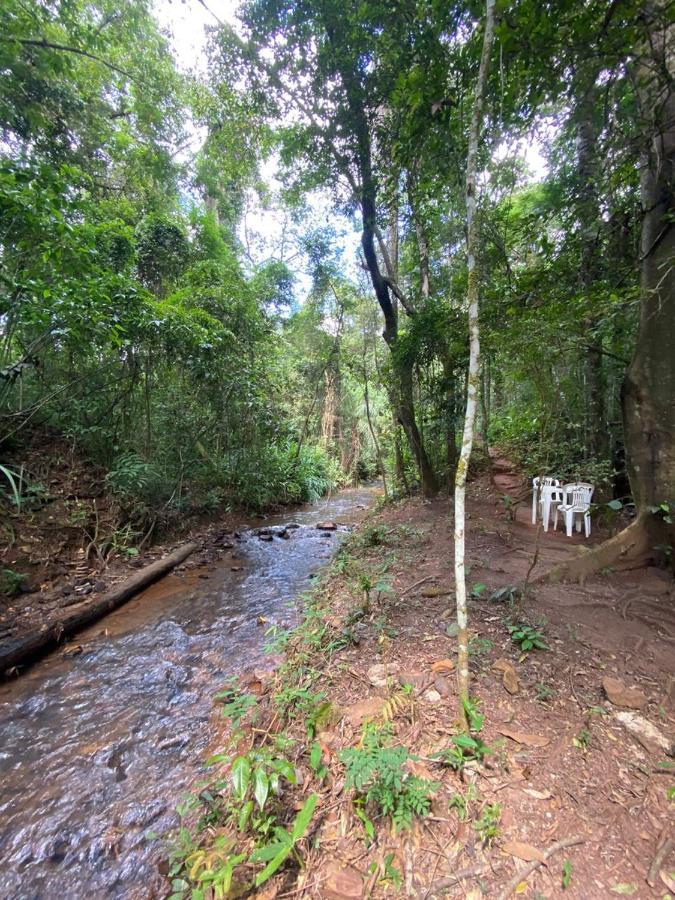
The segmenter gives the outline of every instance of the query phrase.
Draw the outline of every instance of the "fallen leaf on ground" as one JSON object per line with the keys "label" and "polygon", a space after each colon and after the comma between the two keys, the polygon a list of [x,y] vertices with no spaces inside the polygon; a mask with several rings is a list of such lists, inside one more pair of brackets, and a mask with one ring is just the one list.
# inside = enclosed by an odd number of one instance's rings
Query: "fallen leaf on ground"
{"label": "fallen leaf on ground", "polygon": [[421,596],[425,598],[433,598],[447,595],[451,593],[451,590],[448,588],[444,588],[436,586],[429,586],[422,589]]}
{"label": "fallen leaf on ground", "polygon": [[367,719],[377,718],[381,714],[385,701],[383,698],[374,697],[364,700],[349,707],[344,712],[344,717],[353,727],[359,727]]}
{"label": "fallen leaf on ground", "polygon": [[517,858],[528,862],[539,861],[544,862],[544,855],[542,851],[527,843],[519,841],[507,841],[502,846],[503,851]]}
{"label": "fallen leaf on ground", "polygon": [[552,796],[551,792],[547,791],[538,791],[534,789],[523,788],[523,792],[529,796],[539,800],[543,800],[550,799]]}
{"label": "fallen leaf on ground", "polygon": [[602,681],[603,688],[609,700],[613,705],[633,709],[640,709],[647,703],[647,698],[645,694],[635,687],[627,688],[622,680],[609,676],[605,676]]}
{"label": "fallen leaf on ground", "polygon": [[509,694],[513,695],[518,693],[520,689],[519,681],[517,673],[511,662],[503,658],[499,658],[492,666],[493,670],[502,672],[502,682],[504,687]]}
{"label": "fallen leaf on ground", "polygon": [[329,864],[326,876],[321,887],[321,896],[333,900],[359,900],[363,894],[363,881],[357,870],[352,867],[343,867],[337,861]]}
{"label": "fallen leaf on ground", "polygon": [[663,869],[659,871],[659,876],[662,881],[667,888],[671,891],[675,892],[675,871],[667,871]]}
{"label": "fallen leaf on ground", "polygon": [[432,672],[436,673],[440,673],[452,671],[454,668],[454,663],[450,658],[446,658],[435,661],[431,667]]}
{"label": "fallen leaf on ground", "polygon": [[539,735],[517,731],[512,729],[502,727],[497,729],[499,733],[511,739],[517,743],[532,747],[542,747],[546,746],[550,743],[549,739]]}
{"label": "fallen leaf on ground", "polygon": [[610,892],[620,895],[631,896],[638,892],[638,886],[633,883],[618,883],[610,887]]}

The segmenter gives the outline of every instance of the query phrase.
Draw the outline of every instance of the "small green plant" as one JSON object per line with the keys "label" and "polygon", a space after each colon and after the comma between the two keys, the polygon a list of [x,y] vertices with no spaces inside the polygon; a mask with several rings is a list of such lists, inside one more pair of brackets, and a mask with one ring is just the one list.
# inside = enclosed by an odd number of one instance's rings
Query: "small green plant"
{"label": "small green plant", "polygon": [[538,701],[546,702],[552,699],[555,695],[555,690],[551,686],[544,682],[538,682],[535,687],[536,689],[536,697]]}
{"label": "small green plant", "polygon": [[303,862],[297,851],[296,846],[304,837],[311,823],[318,798],[317,794],[311,794],[307,799],[298,813],[290,829],[286,829],[279,826],[274,828],[274,839],[253,852],[249,859],[249,863],[262,862],[268,863],[264,869],[255,876],[255,886],[259,887],[267,881],[283,864],[290,855],[294,855],[299,865],[303,867]]}
{"label": "small green plant", "polygon": [[[282,779],[291,784],[296,784],[297,779],[293,765],[284,756],[275,756],[267,749],[261,747],[251,749],[245,754],[238,756],[232,761],[230,769],[230,784],[234,798],[238,805],[238,827],[241,832],[247,827],[257,805],[259,811],[264,811],[268,800],[280,793]],[[230,757],[225,754],[216,754],[208,760],[206,764],[229,763]],[[217,787],[226,787],[219,783]]]}
{"label": "small green plant", "polygon": [[449,808],[456,810],[459,821],[464,821],[468,818],[470,811],[470,805],[478,799],[478,792],[474,784],[469,783],[465,793],[454,793],[451,797],[449,803]]}
{"label": "small green plant", "polygon": [[8,482],[11,494],[12,501],[18,510],[20,511],[22,504],[21,487],[22,489],[22,475],[23,469],[18,473],[0,464],[0,473]]}
{"label": "small green plant", "polygon": [[561,879],[562,889],[565,890],[569,888],[571,884],[572,876],[572,865],[569,859],[567,859],[563,862],[562,869],[562,877]]}
{"label": "small green plant", "polygon": [[481,599],[483,595],[487,589],[487,585],[483,583],[479,582],[473,584],[471,588],[470,597],[476,600]]}
{"label": "small green plant", "polygon": [[0,595],[4,595],[13,597],[20,593],[21,586],[26,579],[25,575],[9,568],[3,568],[0,572]]}
{"label": "small green plant", "polygon": [[395,858],[394,853],[389,853],[385,855],[383,862],[384,868],[382,875],[378,880],[378,883],[383,886],[392,885],[397,892],[402,883],[402,872],[392,864]]}
{"label": "small green plant", "polygon": [[385,642],[385,640],[396,637],[398,633],[397,630],[388,624],[385,616],[379,616],[373,624],[373,628],[376,636],[377,636],[377,643],[381,644]]}
{"label": "small green plant", "polygon": [[588,729],[584,728],[572,739],[573,745],[584,752],[588,750],[591,738],[591,734]]}
{"label": "small green plant", "polygon": [[471,635],[469,642],[469,652],[470,656],[477,656],[486,655],[490,653],[494,647],[494,642],[490,639],[481,637],[477,635]]}
{"label": "small green plant", "polygon": [[235,844],[234,840],[224,835],[218,836],[209,848],[195,848],[186,829],[181,829],[183,844],[171,853],[169,875],[180,875],[183,871],[189,880],[179,877],[172,879],[172,893],[169,900],[184,900],[192,884],[191,897],[203,897],[209,888],[212,892],[215,900],[222,900],[230,893],[235,868],[246,859],[246,853],[237,854],[234,850]]}
{"label": "small green plant", "polygon": [[470,734],[462,733],[454,735],[451,739],[451,746],[434,754],[434,758],[442,765],[448,766],[457,771],[462,771],[467,762],[476,761],[481,761],[492,752],[492,748],[485,744],[478,735],[482,728],[485,716],[479,710],[478,701],[471,699],[463,700],[463,706],[469,726]]}
{"label": "small green plant", "polygon": [[501,805],[496,803],[483,805],[479,818],[475,821],[473,826],[484,845],[490,845],[499,833],[499,826],[501,819]]}
{"label": "small green plant", "polygon": [[407,748],[400,746],[391,746],[391,727],[377,727],[370,724],[365,727],[359,747],[344,749],[339,756],[346,767],[346,787],[353,789],[357,798],[364,801],[362,809],[368,804],[372,805],[380,816],[391,816],[394,827],[397,831],[410,828],[415,815],[428,815],[434,783],[406,771],[405,764],[410,757]]}
{"label": "small green plant", "polygon": [[234,728],[237,728],[241,721],[250,709],[254,708],[257,704],[257,698],[253,695],[240,690],[232,679],[229,686],[222,691],[215,695],[215,700],[222,702],[223,706],[221,712],[224,717],[230,719]]}
{"label": "small green plant", "polygon": [[520,648],[525,654],[535,649],[549,650],[548,646],[545,642],[543,632],[532,626],[522,623],[507,625],[512,641],[520,646]]}
{"label": "small green plant", "polygon": [[310,749],[310,760],[309,758],[310,767],[318,780],[322,781],[328,772],[327,766],[323,763],[323,752],[321,746],[318,741],[314,741]]}
{"label": "small green plant", "polygon": [[523,588],[510,584],[501,587],[491,592],[488,598],[489,602],[506,603],[513,607],[520,603],[523,598]]}
{"label": "small green plant", "polygon": [[386,545],[389,534],[389,530],[384,524],[369,524],[362,528],[358,534],[354,539],[354,544],[363,548],[371,548]]}

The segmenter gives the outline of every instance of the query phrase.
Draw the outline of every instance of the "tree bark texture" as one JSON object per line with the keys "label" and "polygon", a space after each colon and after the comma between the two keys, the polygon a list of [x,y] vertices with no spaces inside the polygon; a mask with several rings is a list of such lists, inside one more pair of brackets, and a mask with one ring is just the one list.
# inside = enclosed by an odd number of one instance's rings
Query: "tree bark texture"
{"label": "tree bark texture", "polygon": [[493,40],[495,0],[487,0],[482,51],[471,119],[466,170],[467,254],[468,281],[467,290],[468,319],[470,338],[470,357],[467,384],[466,407],[462,443],[455,479],[454,541],[455,555],[455,585],[458,631],[458,688],[460,704],[459,715],[465,731],[468,727],[464,704],[469,698],[468,624],[465,567],[465,499],[467,474],[473,442],[480,368],[479,303],[478,276],[476,265],[476,255],[478,247],[478,234],[476,218],[477,159],[485,90]]}

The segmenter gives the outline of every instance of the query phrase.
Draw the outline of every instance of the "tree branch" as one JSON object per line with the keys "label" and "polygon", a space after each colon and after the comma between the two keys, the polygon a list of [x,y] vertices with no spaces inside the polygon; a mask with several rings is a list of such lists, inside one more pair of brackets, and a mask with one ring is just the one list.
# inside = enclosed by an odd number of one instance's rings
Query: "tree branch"
{"label": "tree branch", "polygon": [[137,78],[124,69],[111,63],[104,59],[83,49],[49,41],[43,38],[39,39],[34,39],[7,37],[2,36],[0,39],[5,42],[17,42],[24,46],[32,46],[64,52],[76,54],[100,63],[110,70],[122,75],[137,83]]}

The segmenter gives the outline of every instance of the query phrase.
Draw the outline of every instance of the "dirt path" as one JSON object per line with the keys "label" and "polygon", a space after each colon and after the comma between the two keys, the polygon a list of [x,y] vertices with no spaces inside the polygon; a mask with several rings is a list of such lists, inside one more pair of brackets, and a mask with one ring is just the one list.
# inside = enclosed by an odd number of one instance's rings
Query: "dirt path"
{"label": "dirt path", "polygon": [[[501,502],[501,495],[521,496],[524,485],[507,461],[497,459],[493,484],[488,475],[471,484],[468,508],[468,556],[474,596],[470,606],[472,689],[486,717],[480,737],[493,749],[483,764],[468,765],[462,775],[433,763],[433,753],[448,747],[456,728],[455,676],[439,662],[454,655],[453,620],[452,530],[447,501],[411,499],[388,506],[370,517],[324,591],[331,624],[339,634],[347,627],[357,643],[311,663],[321,672],[314,690],[324,690],[342,714],[340,724],[319,735],[331,776],[320,790],[319,850],[311,851],[303,897],[345,897],[407,895],[422,897],[481,897],[481,888],[496,896],[524,863],[573,835],[581,843],[561,850],[529,876],[520,891],[527,897],[605,898],[613,894],[660,899],[671,889],[675,855],[666,856],[650,875],[650,865],[673,830],[673,802],[667,796],[675,781],[669,758],[674,730],[675,614],[672,578],[656,568],[620,575],[609,573],[588,585],[540,585],[511,604],[489,598],[497,589],[521,584],[526,576],[578,552],[585,538],[533,529],[529,497],[517,507]],[[437,783],[430,817],[418,820],[411,831],[394,834],[382,819],[370,846],[345,789],[339,749],[359,744],[364,707],[378,709],[399,690],[400,681],[415,685],[413,705],[393,709],[394,740],[419,757],[412,771]],[[392,592],[381,593],[370,614],[350,626],[362,601],[358,580],[365,574],[387,580]],[[508,623],[527,623],[539,631],[548,649],[525,653],[510,639]],[[497,821],[495,837],[485,843],[479,826],[491,809]],[[640,715],[656,730],[655,740],[643,723],[631,734],[626,721]],[[388,666],[388,683],[378,688],[378,670],[372,666]],[[451,882],[458,870],[472,873],[459,884]],[[385,875],[386,858],[399,875]],[[466,816],[458,815],[458,804],[466,804]],[[592,541],[604,538],[597,528]]]}

